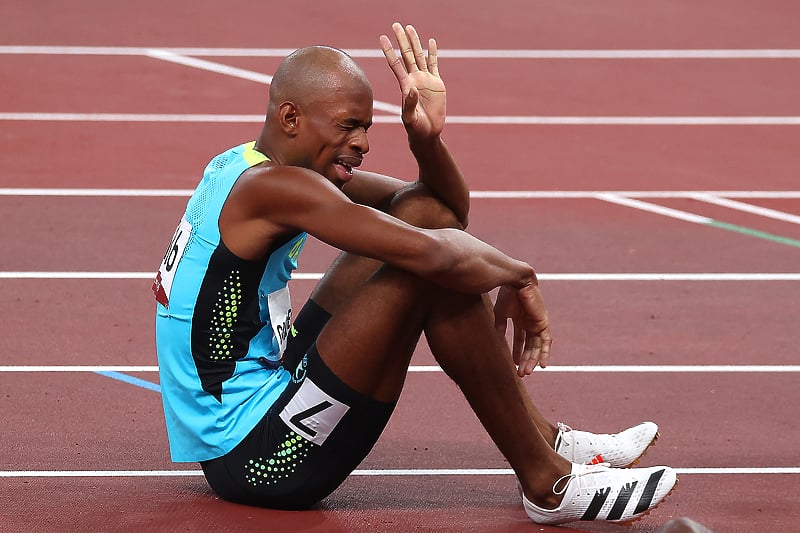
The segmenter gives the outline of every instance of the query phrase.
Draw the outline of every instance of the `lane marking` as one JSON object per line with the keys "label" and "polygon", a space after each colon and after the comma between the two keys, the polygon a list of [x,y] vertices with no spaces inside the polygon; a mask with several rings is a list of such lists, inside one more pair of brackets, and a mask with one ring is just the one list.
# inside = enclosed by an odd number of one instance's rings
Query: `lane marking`
{"label": "lane marking", "polygon": [[148,57],[203,70],[222,74],[246,80],[269,85],[274,77],[270,75],[256,72],[219,63],[186,56],[162,49],[150,49],[144,54]]}
{"label": "lane marking", "polygon": [[87,372],[98,373],[141,372],[158,372],[158,366],[148,365],[6,365],[0,367],[0,372]]}
{"label": "lane marking", "polygon": [[654,204],[635,199],[628,198],[618,194],[612,193],[597,194],[596,199],[664,216],[681,220],[688,222],[702,224],[707,224],[713,220],[709,217],[701,216],[686,212]]}
{"label": "lane marking", "polygon": [[[703,282],[726,281],[800,281],[800,273],[792,273],[783,273],[537,273],[537,279],[551,281],[699,281]],[[55,271],[0,271],[0,279],[33,279],[52,280],[56,279],[95,280],[117,279],[126,280],[153,279],[155,272],[117,272]],[[296,272],[292,274],[291,280],[320,280],[325,273],[319,272],[313,273],[300,273]]]}
{"label": "lane marking", "polygon": [[625,125],[658,126],[689,125],[693,126],[716,125],[800,125],[800,117],[796,116],[447,116],[447,122],[453,124],[488,125]]}
{"label": "lane marking", "polygon": [[153,279],[156,272],[55,272],[19,272],[5,271],[0,273],[0,279]]}
{"label": "lane marking", "polygon": [[[439,51],[439,56],[443,58],[476,59],[793,59],[800,58],[800,49],[596,49],[592,50],[534,49],[447,49]],[[5,45],[0,47],[0,54],[19,55],[23,54],[46,55],[78,55],[143,56],[156,47],[80,46],[45,46]],[[158,47],[159,50],[176,54],[215,57],[285,57],[296,49],[290,48]],[[344,49],[350,56],[360,58],[383,58],[382,51],[375,49]]]}
{"label": "lane marking", "polygon": [[[544,369],[537,369],[536,372],[559,373],[778,373],[795,373],[800,372],[800,365],[551,365]],[[127,372],[157,372],[159,367],[151,365],[141,365],[135,366],[127,365],[2,365],[0,369],[0,373],[5,372],[33,373],[66,372],[116,373]],[[437,365],[413,365],[409,367],[409,372],[421,373],[442,372],[441,368]]]}
{"label": "lane marking", "polygon": [[690,196],[693,199],[704,202],[765,217],[788,222],[795,224],[800,224],[800,216],[787,213],[786,212],[754,205],[724,198],[706,193],[696,193]]}
{"label": "lane marking", "polygon": [[119,189],[95,188],[0,188],[0,196],[59,196],[76,197],[190,197],[194,190],[188,189]]}
{"label": "lane marking", "polygon": [[[762,126],[766,125],[783,126],[800,125],[800,116],[462,116],[452,115],[447,117],[447,122],[451,124],[482,125],[593,125],[610,126],[619,125],[652,126],[701,126],[708,125],[749,126]],[[7,121],[131,122],[145,122],[226,123],[262,123],[265,115],[241,114],[158,114],[136,113],[68,113],[26,112],[1,112],[0,120]],[[372,121],[376,124],[400,124],[400,116],[375,115]],[[384,102],[374,101],[374,108],[394,113],[398,107]]]}
{"label": "lane marking", "polygon": [[666,207],[651,203],[625,197],[617,194],[605,193],[596,195],[597,199],[616,204],[688,222],[725,230],[777,243],[800,248],[800,240],[773,234],[747,227],[728,223],[684,211]]}
{"label": "lane marking", "polygon": [[[211,61],[190,57],[163,49],[151,49],[145,54],[149,57],[203,70],[222,74],[268,85],[272,83],[273,76],[240,68],[234,67]],[[375,100],[373,104],[374,109],[389,112],[399,116],[403,109],[399,106]]]}
{"label": "lane marking", "polygon": [[[721,197],[734,198],[787,199],[793,199],[800,198],[800,191],[763,190],[691,191],[665,191],[661,190],[643,191],[537,191],[533,190],[521,191],[505,191],[477,190],[469,192],[472,198],[493,199],[593,199],[600,194],[614,194],[630,198],[691,198],[697,194],[703,194]],[[0,189],[1,194],[4,189]]]}
{"label": "lane marking", "polygon": [[751,228],[715,220],[713,220],[707,224],[709,226],[738,233],[748,236],[770,241],[795,247],[800,247],[800,240],[765,232]]}
{"label": "lane marking", "polygon": [[[199,470],[4,470],[0,471],[0,478],[93,478],[104,477],[108,478],[131,477],[178,477],[203,476],[203,471]],[[514,475],[514,470],[505,468],[484,468],[480,469],[357,469],[350,474],[357,476],[459,476]],[[800,474],[800,467],[680,467],[675,469],[679,475],[773,475]]]}
{"label": "lane marking", "polygon": [[[654,190],[650,191],[563,191],[513,190],[504,191],[493,190],[470,190],[470,197],[476,199],[596,199],[598,195],[609,194],[630,198],[694,198],[699,195],[713,197],[775,199],[800,199],[800,190],[767,190],[671,191]],[[194,193],[194,189],[150,189],[112,188],[0,188],[0,196],[57,196],[80,197],[187,197]]]}
{"label": "lane marking", "polygon": [[265,116],[252,114],[157,114],[135,113],[43,113],[5,112],[0,114],[0,120],[21,121],[73,121],[96,122],[165,122],[214,123],[222,122],[227,123],[263,123]]}
{"label": "lane marking", "polygon": [[104,371],[96,371],[97,374],[107,377],[149,390],[159,393],[161,393],[161,388],[159,384],[154,383],[121,373],[117,371]]}

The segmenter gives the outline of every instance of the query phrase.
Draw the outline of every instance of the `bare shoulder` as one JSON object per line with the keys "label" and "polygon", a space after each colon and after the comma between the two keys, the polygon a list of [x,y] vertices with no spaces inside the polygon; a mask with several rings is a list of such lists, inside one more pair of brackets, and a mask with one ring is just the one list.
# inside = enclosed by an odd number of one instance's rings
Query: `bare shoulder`
{"label": "bare shoulder", "polygon": [[280,219],[281,213],[303,208],[307,209],[320,202],[329,201],[333,198],[343,201],[347,198],[324,177],[311,170],[300,167],[262,164],[248,169],[240,176],[231,192],[229,200],[237,205],[237,209],[244,209],[255,216]]}
{"label": "bare shoulder", "polygon": [[301,214],[315,212],[324,203],[349,202],[344,195],[322,176],[305,168],[261,164],[246,170],[239,178],[229,194],[219,218],[219,228],[223,241],[232,252],[245,259],[256,259],[264,256],[275,242],[279,242],[305,229]]}

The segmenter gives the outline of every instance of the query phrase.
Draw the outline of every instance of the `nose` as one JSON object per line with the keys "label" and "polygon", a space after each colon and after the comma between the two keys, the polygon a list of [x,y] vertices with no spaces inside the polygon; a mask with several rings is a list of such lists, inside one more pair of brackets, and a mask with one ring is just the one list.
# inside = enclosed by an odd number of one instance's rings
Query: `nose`
{"label": "nose", "polygon": [[366,154],[369,150],[369,144],[367,132],[364,128],[357,128],[354,132],[354,134],[351,139],[351,146],[358,150],[362,154]]}

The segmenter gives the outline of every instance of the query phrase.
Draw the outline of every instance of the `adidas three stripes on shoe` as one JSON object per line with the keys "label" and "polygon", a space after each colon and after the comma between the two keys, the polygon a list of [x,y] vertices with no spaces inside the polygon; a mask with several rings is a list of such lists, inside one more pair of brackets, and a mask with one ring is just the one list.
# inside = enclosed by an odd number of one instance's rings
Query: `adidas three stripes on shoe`
{"label": "adidas three stripes on shoe", "polygon": [[677,476],[673,469],[662,466],[646,468],[623,469],[611,468],[605,465],[585,465],[573,463],[571,473],[559,479],[553,486],[553,493],[564,495],[561,503],[556,509],[545,509],[533,504],[522,494],[524,508],[533,522],[544,524],[558,524],[575,521],[603,520],[613,522],[632,522],[648,513],[662,502],[672,491],[677,481]]}

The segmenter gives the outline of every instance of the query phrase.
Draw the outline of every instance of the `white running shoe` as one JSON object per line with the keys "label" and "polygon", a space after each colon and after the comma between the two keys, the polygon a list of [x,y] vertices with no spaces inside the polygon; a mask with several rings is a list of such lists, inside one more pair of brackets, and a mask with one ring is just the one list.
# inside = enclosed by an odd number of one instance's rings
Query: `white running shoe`
{"label": "white running shoe", "polygon": [[619,468],[629,467],[636,463],[650,446],[656,441],[659,435],[657,425],[652,422],[644,422],[616,434],[596,434],[584,431],[574,430],[568,426],[558,422],[559,431],[556,437],[554,449],[558,453],[573,463],[584,464],[597,464],[606,463],[612,467]]}
{"label": "white running shoe", "polygon": [[630,523],[647,514],[661,503],[672,491],[677,481],[677,476],[673,469],[662,466],[645,468],[623,469],[610,468],[605,465],[581,465],[573,463],[571,474],[561,477],[553,486],[554,494],[564,494],[561,504],[556,509],[544,509],[533,504],[523,495],[523,505],[530,519],[539,524],[558,524],[575,521],[603,520],[613,522]]}

